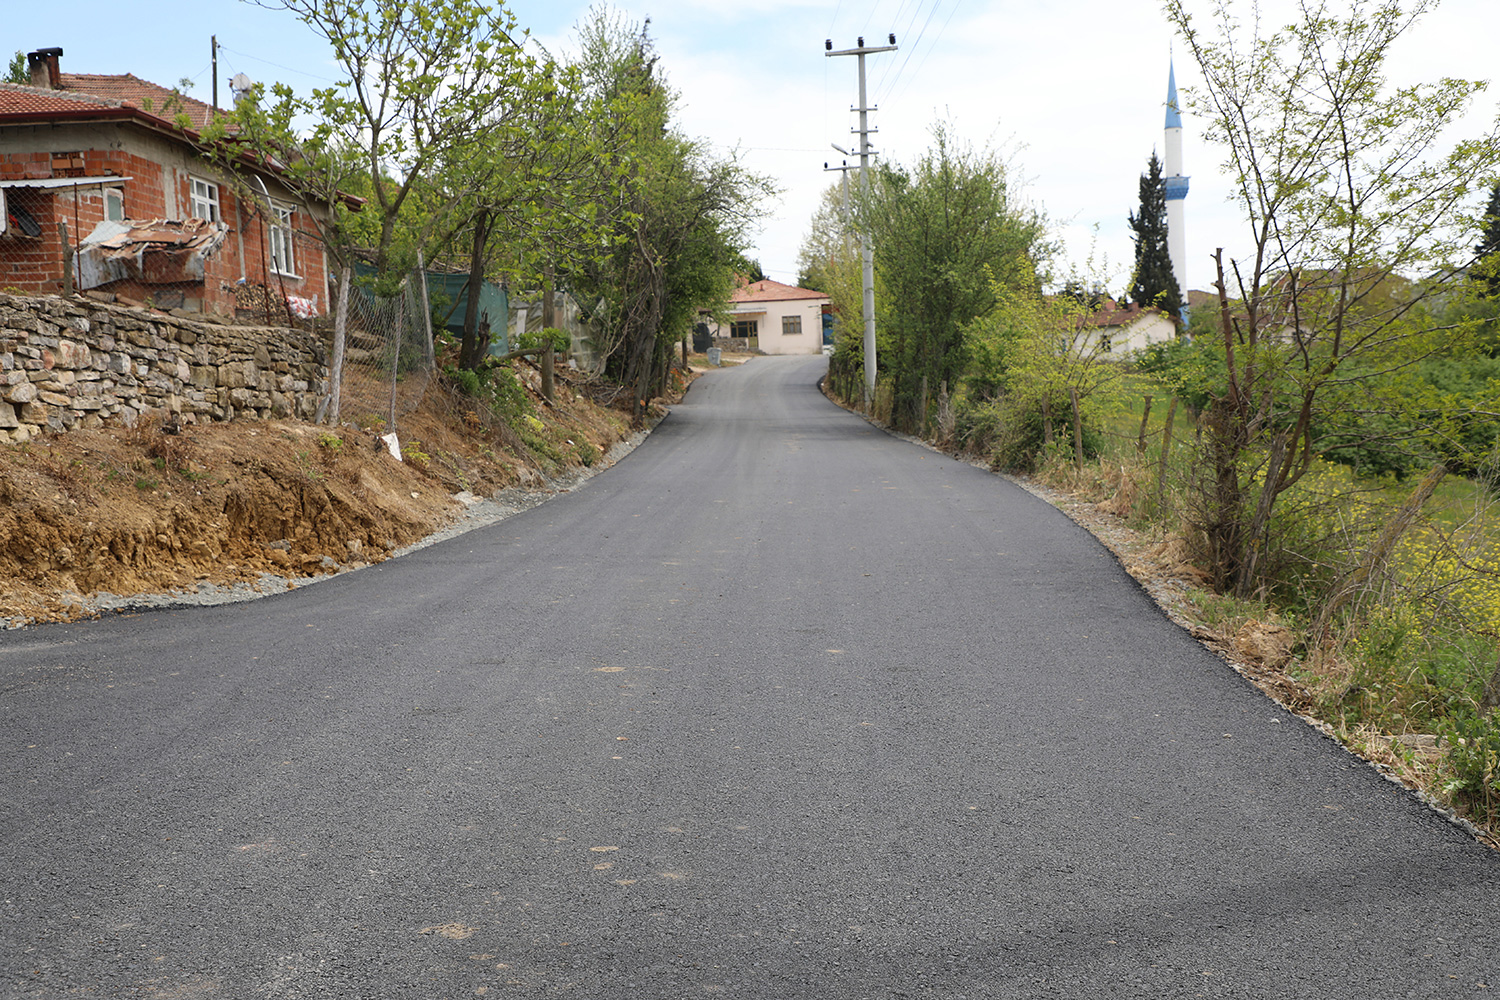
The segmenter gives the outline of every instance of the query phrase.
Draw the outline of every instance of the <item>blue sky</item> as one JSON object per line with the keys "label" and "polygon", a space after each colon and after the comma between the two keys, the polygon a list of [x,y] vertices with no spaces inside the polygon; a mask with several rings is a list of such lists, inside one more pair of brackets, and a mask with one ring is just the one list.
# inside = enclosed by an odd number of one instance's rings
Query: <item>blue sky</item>
{"label": "blue sky", "polygon": [[[1168,60],[1174,38],[1155,0],[806,0],[722,3],[717,0],[620,0],[614,8],[636,22],[649,16],[668,79],[681,92],[681,126],[726,152],[737,148],[750,169],[771,175],[785,191],[751,251],[773,279],[795,281],[797,251],[823,188],[835,178],[822,165],[841,159],[829,143],[851,148],[857,88],[855,59],[824,57],[823,39],[851,48],[860,34],[872,45],[894,31],[900,51],[868,57],[876,148],[886,157],[910,163],[929,145],[931,124],[942,117],[975,146],[992,146],[1006,153],[1026,198],[1053,219],[1072,261],[1103,258],[1108,288],[1124,287],[1133,255],[1125,215],[1137,205],[1137,179],[1153,149],[1161,150]],[[2,52],[62,46],[64,71],[134,74],[170,86],[185,76],[196,82],[190,94],[206,101],[211,96],[210,35],[220,39],[220,103],[229,103],[227,79],[235,73],[304,90],[329,84],[339,75],[322,43],[291,15],[236,0],[157,0],[150,4],[74,0],[62,7],[38,2],[8,4]],[[1404,39],[1391,68],[1391,77],[1410,83],[1446,75],[1486,79],[1494,74],[1500,35],[1491,0],[1447,0]],[[1226,200],[1229,190],[1218,173],[1219,152],[1203,143],[1193,116],[1185,115],[1185,170],[1193,179],[1186,212],[1190,287],[1206,288],[1212,280],[1210,256],[1215,246],[1242,253],[1244,225]],[[585,0],[515,0],[507,6],[542,45],[564,54],[573,47],[573,27],[591,7]],[[1500,89],[1491,89],[1463,127],[1477,133],[1494,118]],[[1197,73],[1177,44],[1178,86],[1194,86]],[[1285,10],[1285,0],[1265,0],[1266,10]]]}

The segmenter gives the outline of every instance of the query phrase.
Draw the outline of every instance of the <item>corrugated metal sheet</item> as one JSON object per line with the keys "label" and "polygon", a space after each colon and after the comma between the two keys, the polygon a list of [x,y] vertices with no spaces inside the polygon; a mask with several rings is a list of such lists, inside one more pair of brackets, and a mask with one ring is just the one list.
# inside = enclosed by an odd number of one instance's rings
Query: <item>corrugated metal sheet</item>
{"label": "corrugated metal sheet", "polygon": [[205,262],[222,243],[228,229],[222,224],[194,218],[189,220],[102,221],[83,242],[77,255],[77,284],[80,289],[92,288],[120,280],[133,279],[146,284],[162,284],[205,281]]}

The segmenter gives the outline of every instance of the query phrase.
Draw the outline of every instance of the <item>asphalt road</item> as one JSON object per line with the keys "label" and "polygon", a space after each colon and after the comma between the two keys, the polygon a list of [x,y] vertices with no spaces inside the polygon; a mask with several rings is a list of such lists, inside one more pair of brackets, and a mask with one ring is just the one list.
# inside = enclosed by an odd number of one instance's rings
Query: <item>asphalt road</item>
{"label": "asphalt road", "polygon": [[252,604],[145,614],[0,633],[0,994],[9,997],[1091,997],[1484,997],[1500,991],[1500,859],[1327,739],[1278,708],[1169,622],[1090,535],[1005,480],[879,433],[817,393],[822,359],[764,359],[703,378],[642,447],[579,491],[497,524],[370,569]]}

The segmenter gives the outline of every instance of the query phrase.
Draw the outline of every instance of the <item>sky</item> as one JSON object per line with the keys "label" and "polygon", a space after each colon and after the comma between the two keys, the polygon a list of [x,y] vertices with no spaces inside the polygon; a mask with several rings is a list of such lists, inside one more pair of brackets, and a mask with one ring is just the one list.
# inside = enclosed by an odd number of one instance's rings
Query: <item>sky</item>
{"label": "sky", "polygon": [[[679,128],[774,181],[783,193],[770,209],[749,253],[772,279],[795,284],[798,251],[823,190],[839,176],[823,169],[844,160],[830,145],[856,149],[857,59],[824,56],[825,38],[838,50],[896,37],[898,51],[867,56],[873,147],[887,160],[910,165],[930,146],[932,124],[941,120],[976,149],[993,149],[1007,160],[1020,200],[1045,214],[1064,247],[1061,263],[1120,291],[1127,285],[1134,251],[1126,219],[1138,206],[1138,180],[1153,150],[1162,154],[1168,63],[1174,61],[1180,91],[1199,85],[1196,67],[1154,0],[758,0],[616,0],[612,8],[629,21],[649,21],[668,81],[680,93]],[[339,74],[325,43],[287,11],[236,0],[153,0],[149,17],[130,14],[118,0],[72,0],[63,8],[41,3],[13,4],[0,31],[5,53],[59,45],[64,72],[126,73],[171,86],[188,77],[192,96],[209,101],[213,87],[210,35],[219,38],[220,103],[229,104],[227,79],[241,71],[259,83],[283,82],[302,92],[333,83]],[[1412,83],[1450,76],[1489,80],[1495,73],[1500,31],[1490,0],[1446,0],[1399,41],[1387,73],[1392,82]],[[1184,108],[1184,172],[1192,178],[1185,211],[1189,288],[1211,287],[1214,248],[1242,257],[1248,231],[1219,167],[1223,155],[1201,138],[1202,122]],[[538,45],[561,57],[576,49],[574,28],[592,6],[587,0],[512,0],[507,6]],[[1472,136],[1490,128],[1500,101],[1499,85],[1484,93],[1457,131]],[[1267,22],[1284,21],[1288,0],[1262,0]],[[1209,17],[1208,0],[1188,0],[1200,23]],[[1330,0],[1330,10],[1346,11],[1353,0]],[[1249,18],[1248,0],[1231,0]]]}

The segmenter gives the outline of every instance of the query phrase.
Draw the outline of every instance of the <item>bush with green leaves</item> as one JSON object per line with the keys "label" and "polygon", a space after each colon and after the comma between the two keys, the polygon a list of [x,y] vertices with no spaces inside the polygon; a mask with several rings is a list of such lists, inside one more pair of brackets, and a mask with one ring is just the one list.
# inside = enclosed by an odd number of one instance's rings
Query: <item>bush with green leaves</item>
{"label": "bush with green leaves", "polygon": [[1456,803],[1466,807],[1478,817],[1492,823],[1500,809],[1500,713],[1493,711],[1483,715],[1470,713],[1453,716],[1441,730],[1441,740],[1447,749],[1447,760],[1454,776],[1443,789]]}
{"label": "bush with green leaves", "polygon": [[550,343],[554,352],[567,352],[571,347],[571,337],[566,331],[559,328],[546,328],[539,331],[522,333],[518,336],[516,349],[529,351],[538,349]]}

